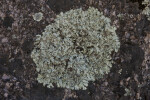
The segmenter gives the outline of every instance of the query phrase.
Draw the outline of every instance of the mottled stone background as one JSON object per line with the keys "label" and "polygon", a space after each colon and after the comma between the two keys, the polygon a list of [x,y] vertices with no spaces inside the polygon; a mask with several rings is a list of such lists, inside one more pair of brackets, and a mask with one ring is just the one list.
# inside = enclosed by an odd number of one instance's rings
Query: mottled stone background
{"label": "mottled stone background", "polygon": [[[142,0],[0,0],[0,100],[137,100],[150,100],[150,35],[150,23],[145,16],[141,14],[142,10],[144,7],[142,4]],[[49,24],[54,22],[54,17],[62,11],[63,12],[73,9],[81,7],[87,10],[88,6],[92,6],[97,8],[104,13],[105,16],[109,17],[112,21],[112,25],[115,25],[118,29],[116,31],[120,39],[121,43],[121,47],[119,52],[112,55],[115,62],[111,71],[111,72],[102,79],[90,83],[88,89],[85,91],[80,90],[78,91],[73,91],[65,89],[56,88],[48,89],[37,83],[36,79],[37,73],[35,70],[36,67],[30,56],[30,54],[33,48],[33,41],[35,40],[35,36],[42,33],[44,28]],[[38,12],[43,12],[43,18],[40,22],[34,21],[32,15]]]}

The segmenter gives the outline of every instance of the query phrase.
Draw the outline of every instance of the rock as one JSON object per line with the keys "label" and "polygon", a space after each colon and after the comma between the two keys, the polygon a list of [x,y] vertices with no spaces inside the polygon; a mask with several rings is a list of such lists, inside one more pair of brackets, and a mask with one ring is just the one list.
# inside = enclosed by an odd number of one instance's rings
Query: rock
{"label": "rock", "polygon": [[5,74],[3,74],[2,79],[2,80],[6,81],[4,80],[9,80],[10,78],[11,77]]}
{"label": "rock", "polygon": [[8,38],[4,38],[0,41],[3,43],[7,43],[8,42]]}
{"label": "rock", "polygon": [[4,97],[8,97],[8,93],[4,93]]}
{"label": "rock", "polygon": [[10,83],[7,82],[5,85],[5,88],[8,89],[14,84]]}

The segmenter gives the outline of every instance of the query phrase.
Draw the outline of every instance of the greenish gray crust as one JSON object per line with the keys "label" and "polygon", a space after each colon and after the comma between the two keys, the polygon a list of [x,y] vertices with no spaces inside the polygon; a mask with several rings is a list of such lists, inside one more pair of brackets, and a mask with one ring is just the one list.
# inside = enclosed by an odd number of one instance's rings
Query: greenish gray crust
{"label": "greenish gray crust", "polygon": [[40,13],[35,13],[33,16],[33,18],[34,20],[39,22],[40,21],[41,21],[43,17],[43,13],[39,12]]}
{"label": "greenish gray crust", "polygon": [[150,20],[150,0],[145,0],[141,3],[146,6],[144,10],[141,12],[147,16],[148,20]]}
{"label": "greenish gray crust", "polygon": [[47,26],[42,34],[37,36],[34,49],[32,52],[31,56],[37,67],[36,69],[39,73],[37,79],[39,83],[43,83],[44,87],[45,85],[49,88],[54,87],[53,83],[57,85],[57,87],[67,88],[75,90],[83,89],[84,91],[87,87],[89,81],[94,81],[97,79],[102,78],[105,74],[109,73],[110,69],[112,66],[111,53],[113,51],[117,52],[120,46],[120,43],[115,31],[117,29],[110,25],[110,19],[106,17],[100,12],[96,9],[90,6],[87,11],[83,11],[80,7],[80,9],[71,10],[65,13],[61,13],[56,17],[55,22]]}

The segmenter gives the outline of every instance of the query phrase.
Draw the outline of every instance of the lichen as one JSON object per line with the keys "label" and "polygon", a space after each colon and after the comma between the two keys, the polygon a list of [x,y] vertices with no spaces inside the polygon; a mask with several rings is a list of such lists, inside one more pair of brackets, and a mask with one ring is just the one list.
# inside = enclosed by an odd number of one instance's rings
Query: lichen
{"label": "lichen", "polygon": [[77,90],[81,89],[85,90],[87,88],[89,81],[94,81],[101,78],[106,74],[109,73],[110,69],[112,66],[112,60],[111,55],[112,51],[117,52],[120,46],[120,43],[115,31],[117,29],[110,25],[110,19],[104,16],[103,13],[99,12],[97,8],[89,7],[89,9],[85,11],[82,10],[82,8],[77,9],[68,11],[64,13],[61,13],[56,17],[55,22],[45,27],[45,31],[41,35],[37,35],[35,42],[35,46],[31,54],[31,56],[36,65],[36,69],[38,72],[38,76],[37,80],[45,86],[45,85],[49,88],[54,87],[54,83],[58,87],[73,89]]}
{"label": "lichen", "polygon": [[147,16],[148,20],[150,20],[150,0],[145,0],[141,3],[146,6],[144,10],[141,12]]}
{"label": "lichen", "polygon": [[126,88],[125,87],[125,92],[127,92],[123,95],[126,96],[131,96],[132,94],[130,89]]}
{"label": "lichen", "polygon": [[39,12],[40,13],[35,13],[33,16],[33,18],[34,20],[39,22],[40,21],[41,21],[43,17],[43,13]]}

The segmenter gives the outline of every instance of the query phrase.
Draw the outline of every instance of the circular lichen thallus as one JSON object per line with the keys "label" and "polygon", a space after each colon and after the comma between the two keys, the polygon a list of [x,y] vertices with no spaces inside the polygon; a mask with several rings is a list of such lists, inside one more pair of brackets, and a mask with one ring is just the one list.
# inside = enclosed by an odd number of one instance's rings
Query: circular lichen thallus
{"label": "circular lichen thallus", "polygon": [[[36,69],[38,73],[37,81],[45,86],[49,88],[53,88],[55,83],[59,88],[66,88],[74,90],[78,90],[80,89],[85,90],[88,86],[89,81],[94,81],[101,78],[110,72],[110,68],[112,67],[111,54],[112,50],[113,51],[117,52],[120,47],[119,37],[118,39],[116,32],[115,33],[116,28],[110,24],[111,20],[103,15],[103,13],[99,12],[97,8],[89,7],[89,9],[85,11],[81,8],[67,11],[68,12],[58,14],[55,20],[55,22],[50,24],[51,25],[46,26],[45,30],[41,35],[37,35],[33,51],[32,50],[31,57],[36,65]],[[42,14],[38,13],[34,15],[34,19],[38,21],[42,18]]]}
{"label": "circular lichen thallus", "polygon": [[39,12],[40,13],[35,13],[33,16],[33,18],[34,20],[39,22],[40,21],[41,21],[43,17],[43,13]]}

